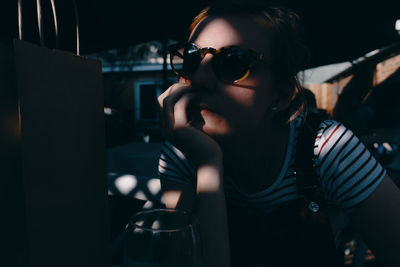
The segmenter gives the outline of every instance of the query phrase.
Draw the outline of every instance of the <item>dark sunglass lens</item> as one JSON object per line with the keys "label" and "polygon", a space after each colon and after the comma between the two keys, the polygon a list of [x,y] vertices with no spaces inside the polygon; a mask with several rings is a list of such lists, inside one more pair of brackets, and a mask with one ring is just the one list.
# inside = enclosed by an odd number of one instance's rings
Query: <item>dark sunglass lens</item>
{"label": "dark sunglass lens", "polygon": [[168,48],[170,55],[170,63],[173,70],[177,75],[181,75],[182,68],[183,64],[183,60],[184,48],[181,44],[175,44],[177,45],[173,45]]}
{"label": "dark sunglass lens", "polygon": [[202,59],[200,50],[195,46],[189,43],[185,46],[183,58],[185,58],[184,59],[182,67],[182,75],[189,77],[195,72],[199,65]]}
{"label": "dark sunglass lens", "polygon": [[189,78],[197,68],[201,61],[201,57],[199,49],[194,45],[190,43],[185,43],[187,44],[182,44],[178,46],[172,47],[170,50],[171,59],[171,63],[172,67],[176,74],[184,77]]}
{"label": "dark sunglass lens", "polygon": [[183,64],[183,56],[179,53],[175,53],[177,54],[171,54],[171,64],[174,71],[179,75],[181,75]]}
{"label": "dark sunglass lens", "polygon": [[244,50],[237,48],[228,48],[221,51],[216,58],[215,61],[216,74],[224,81],[232,82],[240,79],[246,75],[249,69],[250,64],[251,60]]}

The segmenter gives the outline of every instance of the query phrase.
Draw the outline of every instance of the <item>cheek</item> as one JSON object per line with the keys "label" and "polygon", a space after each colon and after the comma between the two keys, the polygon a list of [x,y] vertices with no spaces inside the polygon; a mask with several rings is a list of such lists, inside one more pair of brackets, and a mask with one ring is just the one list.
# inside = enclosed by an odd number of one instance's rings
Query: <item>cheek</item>
{"label": "cheek", "polygon": [[242,134],[255,131],[264,120],[271,104],[270,96],[268,90],[238,87],[234,86],[225,88],[222,94],[218,96],[219,110],[219,114],[207,113],[202,114],[204,121],[204,125],[202,126],[202,130],[211,135],[218,136]]}
{"label": "cheek", "polygon": [[233,88],[231,89],[226,91],[225,95],[228,103],[229,102],[230,102],[232,106],[237,106],[234,108],[244,109],[248,109],[252,107],[255,101],[257,93],[254,89],[247,89],[239,88],[241,89]]}
{"label": "cheek", "polygon": [[240,117],[240,115],[244,116],[248,116],[250,115],[256,117],[264,112],[271,104],[272,98],[270,94],[269,94],[267,90],[262,90],[259,89],[255,90],[240,90],[228,92],[227,97],[231,102],[232,110],[236,115]]}
{"label": "cheek", "polygon": [[205,122],[203,126],[202,125],[202,130],[211,136],[224,136],[229,135],[233,132],[233,128],[231,123],[225,118],[220,116],[208,116],[203,118]]}
{"label": "cheek", "polygon": [[239,92],[235,92],[230,94],[230,99],[236,104],[231,108],[231,113],[227,114],[227,118],[229,122],[232,122],[232,127],[241,132],[244,131],[252,131],[258,128],[260,124],[265,123],[265,119],[268,119],[268,114],[271,107],[273,105],[274,97],[270,92],[264,88],[260,88],[256,90],[251,90]]}
{"label": "cheek", "polygon": [[231,126],[231,130],[235,132],[241,132],[249,128],[253,128],[252,124],[259,120],[260,113],[263,113],[263,109],[264,105],[260,102],[258,94],[253,90],[247,90],[245,91],[235,91],[230,93],[227,99],[231,102],[228,103],[224,114],[227,121]]}

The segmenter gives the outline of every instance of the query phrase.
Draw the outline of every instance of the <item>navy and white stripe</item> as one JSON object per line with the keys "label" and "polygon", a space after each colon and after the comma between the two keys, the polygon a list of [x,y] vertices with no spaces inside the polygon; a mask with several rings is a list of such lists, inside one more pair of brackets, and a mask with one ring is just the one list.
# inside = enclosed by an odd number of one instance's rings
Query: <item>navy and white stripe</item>
{"label": "navy and white stripe", "polygon": [[[322,122],[318,131],[314,147],[314,153],[317,173],[319,177],[321,189],[326,199],[334,202],[348,212],[368,197],[379,184],[385,175],[385,171],[379,163],[373,158],[371,154],[355,135],[343,125],[333,120],[327,120]],[[293,166],[295,161],[297,137],[303,118],[299,116],[290,123],[289,143],[283,166],[279,175],[272,185],[259,192],[253,193],[244,192],[227,177],[225,177],[225,193],[228,200],[257,212],[268,213],[283,203],[299,198],[297,191]],[[160,178],[181,182],[187,184],[195,185],[196,173],[194,166],[181,152],[167,141],[162,148],[159,166]]]}
{"label": "navy and white stripe", "polygon": [[195,184],[194,178],[196,177],[196,173],[194,165],[186,158],[184,154],[170,143],[167,140],[162,147],[159,162],[159,170],[160,178],[166,179],[193,185]]}
{"label": "navy and white stripe", "polygon": [[321,180],[321,187],[327,198],[333,201],[345,210],[349,211],[368,197],[375,189],[379,184],[385,175],[385,171],[372,155],[361,141],[348,129],[343,125],[335,121],[329,120],[322,123],[324,127],[318,133],[315,145],[314,152],[316,156],[317,172]]}

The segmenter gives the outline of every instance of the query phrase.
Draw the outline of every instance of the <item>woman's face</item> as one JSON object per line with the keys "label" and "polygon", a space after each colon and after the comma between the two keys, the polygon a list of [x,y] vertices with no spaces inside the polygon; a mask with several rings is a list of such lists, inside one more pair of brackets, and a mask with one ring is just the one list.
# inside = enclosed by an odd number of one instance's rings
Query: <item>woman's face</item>
{"label": "woman's face", "polygon": [[[271,107],[280,105],[280,97],[272,76],[271,67],[266,64],[260,63],[256,65],[247,78],[237,84],[230,84],[222,82],[215,76],[211,62],[213,55],[209,53],[204,58],[188,83],[192,86],[195,98],[188,110],[189,115],[193,120],[192,125],[200,129],[209,135],[218,139],[227,136],[250,136],[271,120],[273,114]],[[259,18],[231,16],[233,17],[208,17],[198,24],[191,34],[189,41],[194,43],[201,47],[211,47],[217,49],[223,47],[235,45],[261,53],[265,53],[267,62],[271,62],[271,41],[266,27],[261,24]]]}

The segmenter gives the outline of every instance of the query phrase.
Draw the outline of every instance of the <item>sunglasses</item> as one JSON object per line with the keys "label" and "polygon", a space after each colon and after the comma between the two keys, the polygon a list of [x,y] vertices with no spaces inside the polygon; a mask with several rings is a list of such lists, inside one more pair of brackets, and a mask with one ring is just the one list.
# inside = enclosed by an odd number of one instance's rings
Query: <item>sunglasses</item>
{"label": "sunglasses", "polygon": [[209,53],[213,55],[211,62],[214,73],[219,80],[225,83],[237,83],[247,78],[255,64],[255,63],[260,62],[266,63],[264,54],[255,52],[255,51],[249,49],[245,49],[238,46],[230,46],[217,49],[209,47],[201,48],[197,44],[186,42],[172,45],[167,48],[170,54],[170,61],[172,69],[176,74],[190,80],[191,78],[199,66],[203,58]]}

